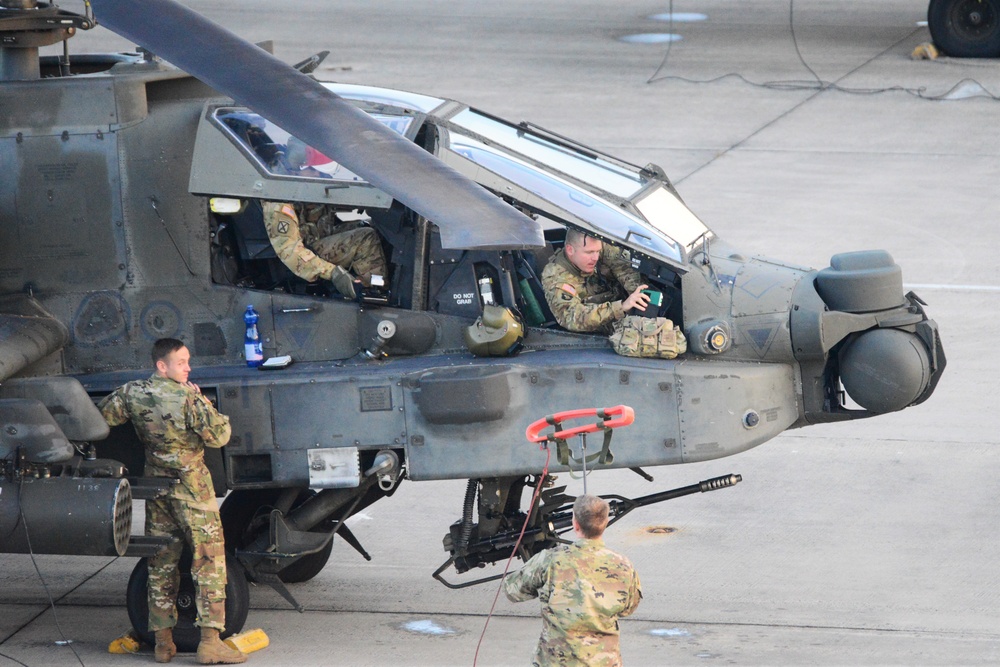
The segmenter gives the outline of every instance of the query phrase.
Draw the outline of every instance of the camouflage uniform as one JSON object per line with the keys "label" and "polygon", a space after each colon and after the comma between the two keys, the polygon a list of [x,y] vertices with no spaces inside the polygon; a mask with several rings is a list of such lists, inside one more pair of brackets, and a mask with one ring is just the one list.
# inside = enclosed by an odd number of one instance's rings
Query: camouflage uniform
{"label": "camouflage uniform", "polygon": [[371,275],[386,275],[386,262],[378,233],[371,227],[355,223],[340,223],[332,211],[323,205],[311,206],[303,211],[290,204],[277,202],[264,202],[263,207],[265,228],[277,256],[298,277],[313,283],[318,278],[331,280],[336,266],[349,270],[357,276],[365,286],[371,286]]}
{"label": "camouflage uniform", "polygon": [[549,307],[559,324],[570,331],[611,333],[613,323],[625,316],[621,302],[642,284],[639,274],[632,266],[630,252],[611,244],[604,243],[596,271],[586,276],[568,260],[562,248],[554,254],[542,272],[542,284]]}
{"label": "camouflage uniform", "polygon": [[149,631],[171,628],[177,624],[176,600],[180,578],[178,564],[185,541],[191,545],[193,554],[191,573],[197,589],[197,626],[225,629],[225,587],[227,583],[223,531],[211,478],[204,460],[204,447],[220,448],[228,442],[232,431],[228,417],[217,412],[208,399],[174,380],[155,374],[148,379],[130,382],[117,389],[98,404],[109,425],[114,426],[130,420],[145,449],[145,476],[168,477],[180,480],[165,497],[146,501],[146,534],[153,536],[172,536],[177,538],[171,545],[149,560]]}
{"label": "camouflage uniform", "polygon": [[573,544],[540,552],[530,559],[521,570],[508,576],[503,582],[504,592],[510,601],[519,602],[538,597],[542,605],[543,628],[532,662],[533,667],[621,667],[618,618],[632,614],[642,598],[639,578],[628,559],[606,548],[602,539],[579,539]]}

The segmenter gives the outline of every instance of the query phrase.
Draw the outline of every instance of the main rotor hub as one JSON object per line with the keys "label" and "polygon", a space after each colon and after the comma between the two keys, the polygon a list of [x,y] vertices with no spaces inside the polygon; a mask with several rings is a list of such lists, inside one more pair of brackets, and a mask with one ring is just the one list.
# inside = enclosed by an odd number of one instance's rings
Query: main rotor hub
{"label": "main rotor hub", "polygon": [[96,22],[93,17],[80,15],[60,9],[53,4],[28,0],[0,0],[0,81],[31,80],[40,78],[38,48],[67,40],[75,34],[77,29],[87,30],[95,26]]}

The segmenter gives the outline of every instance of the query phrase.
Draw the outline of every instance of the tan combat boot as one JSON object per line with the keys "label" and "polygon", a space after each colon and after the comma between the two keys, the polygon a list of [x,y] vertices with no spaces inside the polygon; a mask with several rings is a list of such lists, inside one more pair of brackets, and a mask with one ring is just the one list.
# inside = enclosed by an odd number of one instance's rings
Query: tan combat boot
{"label": "tan combat boot", "polygon": [[176,646],[173,640],[171,628],[154,631],[155,643],[154,655],[156,663],[169,663],[177,652]]}
{"label": "tan combat boot", "polygon": [[201,639],[197,651],[198,663],[207,665],[216,664],[238,664],[246,661],[246,655],[238,650],[231,648],[220,640],[218,629],[202,627],[201,632]]}

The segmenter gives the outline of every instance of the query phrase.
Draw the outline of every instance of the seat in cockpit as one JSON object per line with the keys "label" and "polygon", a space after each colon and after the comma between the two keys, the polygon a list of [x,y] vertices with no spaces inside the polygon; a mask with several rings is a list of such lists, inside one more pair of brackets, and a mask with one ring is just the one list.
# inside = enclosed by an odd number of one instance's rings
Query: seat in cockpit
{"label": "seat in cockpit", "polygon": [[235,232],[235,236],[240,256],[244,261],[278,259],[265,229],[261,200],[255,199],[249,199],[243,210],[229,217]]}

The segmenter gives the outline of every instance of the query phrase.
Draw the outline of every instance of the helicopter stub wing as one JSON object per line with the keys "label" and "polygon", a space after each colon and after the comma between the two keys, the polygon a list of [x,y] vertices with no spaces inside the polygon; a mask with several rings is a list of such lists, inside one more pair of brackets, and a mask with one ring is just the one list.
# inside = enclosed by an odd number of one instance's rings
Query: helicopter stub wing
{"label": "helicopter stub wing", "polygon": [[138,5],[131,0],[91,0],[98,23],[154,53],[264,117],[338,162],[439,226],[443,247],[492,249],[543,247],[544,239],[540,225],[427,152],[366,115],[306,75],[195,12],[171,0],[147,0]]}
{"label": "helicopter stub wing", "polygon": [[40,308],[34,308],[34,303],[19,297],[13,300],[5,298],[0,304],[0,381],[7,379],[27,367],[60,350],[69,341],[69,333],[65,326]]}

